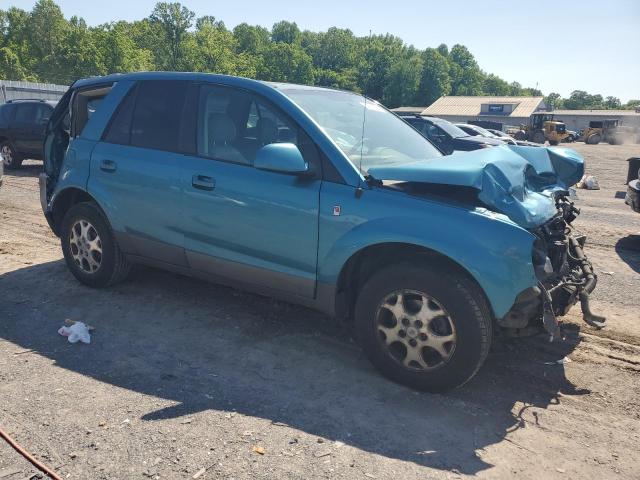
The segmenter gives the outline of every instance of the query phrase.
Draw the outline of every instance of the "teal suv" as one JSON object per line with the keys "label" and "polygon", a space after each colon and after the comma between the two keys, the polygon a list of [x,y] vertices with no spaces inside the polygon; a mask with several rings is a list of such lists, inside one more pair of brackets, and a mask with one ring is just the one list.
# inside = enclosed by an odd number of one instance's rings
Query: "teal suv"
{"label": "teal suv", "polygon": [[584,237],[572,235],[570,225],[578,212],[569,199],[568,188],[583,176],[583,159],[569,149],[502,146],[445,156],[416,130],[376,102],[355,93],[306,86],[267,83],[222,75],[153,72],[99,77],[75,82],[56,107],[48,125],[44,148],[44,172],[40,178],[41,205],[52,230],[59,236],[66,263],[77,280],[91,287],[106,287],[124,279],[135,262],[224,283],[314,308],[348,322],[371,362],[389,378],[415,388],[441,392],[465,383],[479,370],[497,331],[546,331],[553,339],[558,336],[558,318],[580,300],[586,320],[595,327],[604,326],[604,319],[590,313],[588,299],[597,279],[583,252]]}

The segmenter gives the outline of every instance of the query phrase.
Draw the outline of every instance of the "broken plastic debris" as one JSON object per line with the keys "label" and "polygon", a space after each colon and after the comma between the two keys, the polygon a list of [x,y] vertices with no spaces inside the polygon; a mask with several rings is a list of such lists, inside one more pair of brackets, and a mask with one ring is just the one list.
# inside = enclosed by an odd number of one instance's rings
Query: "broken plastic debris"
{"label": "broken plastic debris", "polygon": [[568,357],[564,357],[564,358],[554,361],[546,362],[543,364],[548,365],[563,364],[570,363],[572,360]]}
{"label": "broken plastic debris", "polygon": [[87,325],[82,322],[76,322],[69,326],[64,326],[59,329],[58,332],[61,335],[67,337],[70,343],[76,343],[79,341],[86,344],[90,344],[91,338]]}
{"label": "broken plastic debris", "polygon": [[597,178],[593,175],[589,175],[585,174],[582,178],[576,185],[576,187],[589,190],[600,190],[599,184]]}

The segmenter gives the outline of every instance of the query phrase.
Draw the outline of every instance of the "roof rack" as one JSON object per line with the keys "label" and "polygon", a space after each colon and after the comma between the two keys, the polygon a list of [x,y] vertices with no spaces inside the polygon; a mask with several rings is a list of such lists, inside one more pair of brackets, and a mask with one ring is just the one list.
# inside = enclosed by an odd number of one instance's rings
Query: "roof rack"
{"label": "roof rack", "polygon": [[46,100],[44,99],[30,99],[26,98],[24,99],[11,99],[6,101],[6,103],[29,102],[46,102]]}

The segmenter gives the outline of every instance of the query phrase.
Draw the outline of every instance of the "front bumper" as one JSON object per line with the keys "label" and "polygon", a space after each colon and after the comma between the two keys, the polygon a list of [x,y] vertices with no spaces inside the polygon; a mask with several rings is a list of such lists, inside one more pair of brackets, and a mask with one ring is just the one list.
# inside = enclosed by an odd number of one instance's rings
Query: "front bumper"
{"label": "front bumper", "polygon": [[628,187],[625,199],[625,203],[631,207],[634,211],[640,213],[640,179],[636,180],[633,180],[628,183]]}

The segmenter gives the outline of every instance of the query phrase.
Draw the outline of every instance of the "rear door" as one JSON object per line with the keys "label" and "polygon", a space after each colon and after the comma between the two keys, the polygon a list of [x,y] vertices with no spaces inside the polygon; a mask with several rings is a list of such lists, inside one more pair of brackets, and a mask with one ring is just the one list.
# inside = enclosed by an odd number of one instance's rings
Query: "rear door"
{"label": "rear door", "polygon": [[127,253],[175,265],[185,265],[182,232],[179,227],[182,221],[181,196],[181,172],[183,155],[195,149],[195,131],[189,132],[187,123],[182,121],[189,81],[141,81],[131,89],[116,111],[101,140],[93,150],[88,188],[90,193],[101,199],[121,247]]}
{"label": "rear door", "polygon": [[[185,251],[191,268],[246,284],[308,298],[313,297],[315,292],[317,258],[319,198],[321,179],[317,148],[300,128],[274,105],[245,90],[213,85],[202,85],[198,94],[197,123],[197,155],[186,156],[183,168]],[[318,176],[308,178],[257,169],[252,166],[257,151],[265,145],[278,142],[295,143]]]}
{"label": "rear door", "polygon": [[13,118],[10,124],[10,135],[13,139],[14,147],[21,153],[30,156],[34,153],[34,140],[33,129],[38,109],[38,105],[34,103],[15,103]]}

